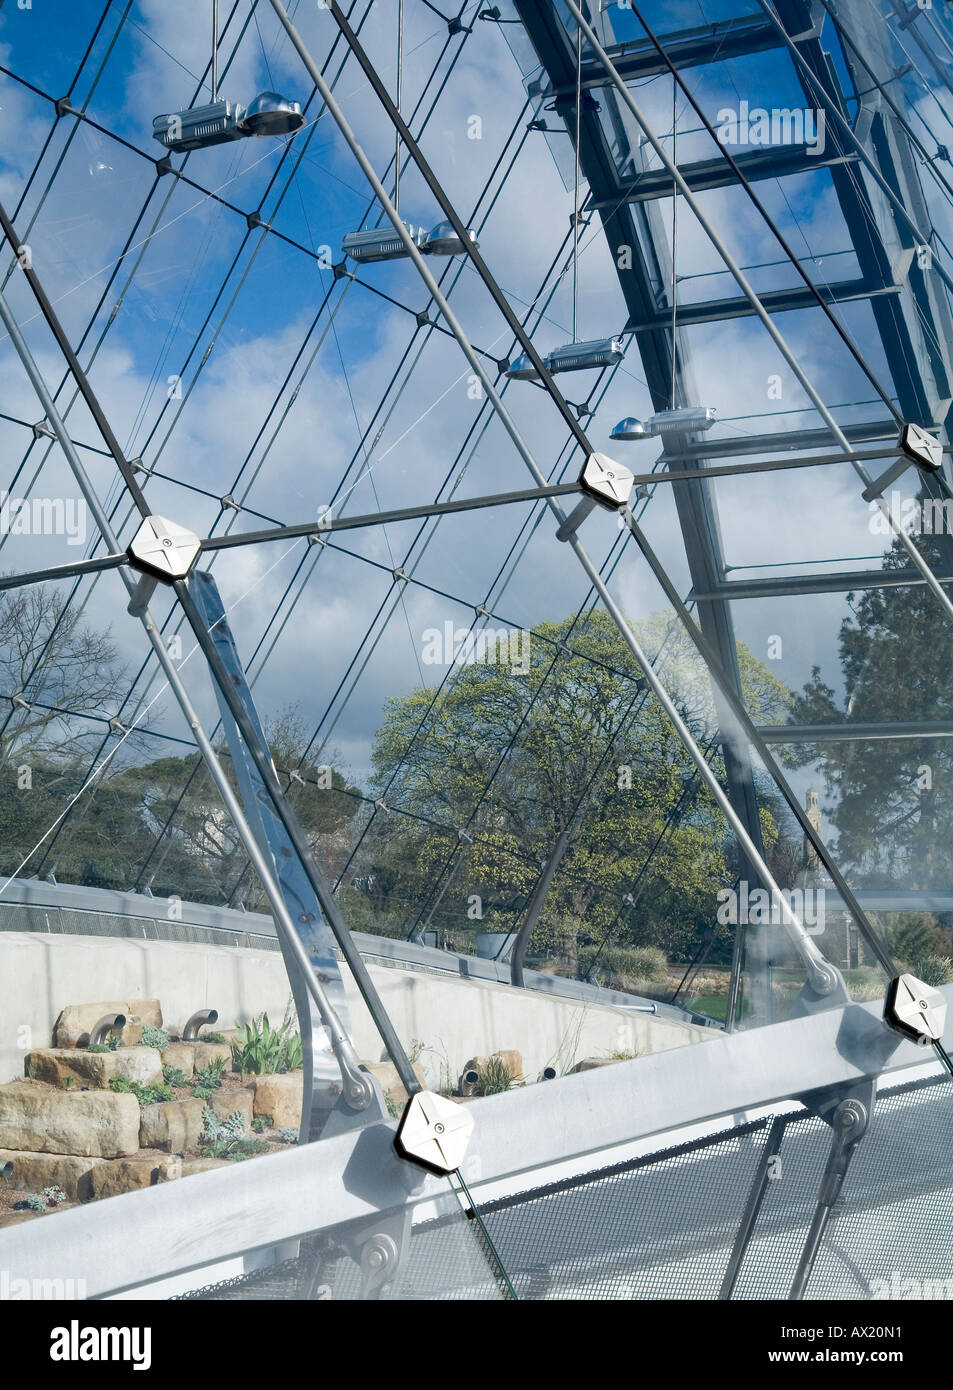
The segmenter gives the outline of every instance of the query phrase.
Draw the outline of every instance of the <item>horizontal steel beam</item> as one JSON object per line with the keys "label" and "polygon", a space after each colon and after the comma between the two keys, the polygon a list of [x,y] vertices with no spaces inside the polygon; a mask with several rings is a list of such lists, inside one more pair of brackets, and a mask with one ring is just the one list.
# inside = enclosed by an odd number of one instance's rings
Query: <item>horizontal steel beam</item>
{"label": "horizontal steel beam", "polygon": [[202,551],[211,551],[251,544],[313,535],[320,536],[330,533],[474,510],[575,494],[579,492],[579,484],[574,482],[474,498],[467,498],[334,519],[330,516],[317,521],[217,536],[201,541]]}
{"label": "horizontal steel beam", "polygon": [[[696,602],[714,602],[781,597],[814,593],[845,592],[922,585],[926,583],[917,570],[907,567],[899,569],[888,569],[876,571],[849,571],[795,575],[762,579],[740,580],[723,582],[706,592],[690,591],[688,599]],[[940,583],[953,583],[953,575],[936,575]]]}
{"label": "horizontal steel beam", "polygon": [[[765,311],[774,314],[818,307],[817,294],[827,303],[836,304],[900,293],[897,285],[872,285],[862,278],[815,286],[817,293],[804,285],[760,293],[759,300]],[[739,295],[712,300],[677,305],[677,319],[679,327],[755,315],[756,309],[745,296]],[[629,322],[624,331],[637,333],[654,332],[666,326],[671,327],[671,307],[640,323]]]}
{"label": "horizontal steel beam", "polygon": [[[659,462],[665,462],[791,451],[818,448],[830,448],[833,442],[831,432],[824,428],[811,429],[794,429],[762,434],[729,438],[701,438],[679,447],[676,452],[661,454]],[[842,426],[843,432],[851,446],[883,440],[890,442],[890,447],[883,453],[871,457],[885,457],[896,452],[898,436],[897,424],[890,419]]]}
{"label": "horizontal steel beam", "polygon": [[[832,148],[828,154],[810,153],[815,148],[802,142],[785,146],[762,148],[734,154],[734,161],[749,182],[790,176],[855,160],[856,156],[845,156]],[[617,188],[587,205],[600,210],[616,208],[621,202],[635,203],[652,201],[672,196],[673,181],[671,175],[664,169],[653,168],[637,174],[620,178]],[[680,165],[680,172],[694,193],[738,184],[738,178],[733,168],[723,157],[718,157]]]}
{"label": "horizontal steel beam", "polygon": [[906,739],[920,739],[953,737],[953,721],[920,721],[870,722],[851,720],[841,723],[802,725],[783,725],[761,726],[758,731],[767,743],[799,744]]}
{"label": "horizontal steel beam", "polygon": [[[679,69],[708,64],[779,47],[780,41],[773,26],[752,16],[746,15],[693,29],[688,29],[661,36],[660,40],[674,65]],[[620,73],[629,81],[668,72],[667,66],[647,40],[610,47],[607,51]],[[600,62],[583,62],[581,80],[584,89],[608,85],[604,68]],[[550,86],[541,89],[541,94],[573,96],[576,86],[567,84],[558,88]]]}

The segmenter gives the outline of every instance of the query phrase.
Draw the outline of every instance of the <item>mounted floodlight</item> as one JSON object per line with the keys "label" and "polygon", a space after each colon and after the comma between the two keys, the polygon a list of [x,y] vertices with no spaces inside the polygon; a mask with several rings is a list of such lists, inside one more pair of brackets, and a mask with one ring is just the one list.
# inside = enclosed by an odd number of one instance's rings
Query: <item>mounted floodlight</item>
{"label": "mounted floodlight", "polygon": [[506,370],[505,375],[509,380],[539,380],[539,375],[527,353],[522,353],[514,360]]}
{"label": "mounted floodlight", "polygon": [[289,100],[274,91],[266,91],[259,94],[246,109],[241,124],[243,133],[254,137],[279,136],[296,132],[305,124],[305,117],[298,102]]}
{"label": "mounted floodlight", "polygon": [[555,374],[562,372],[599,368],[616,365],[624,359],[624,346],[620,339],[612,338],[604,339],[568,344],[555,350],[546,357],[545,364],[550,373]]}
{"label": "mounted floodlight", "polygon": [[634,417],[626,417],[617,423],[610,433],[610,439],[620,441],[630,441],[650,437],[650,432],[644,423]]}
{"label": "mounted floodlight", "polygon": [[[384,261],[408,256],[407,250],[397,230],[392,225],[388,224],[380,227],[346,234],[342,241],[342,252],[356,262],[365,263]],[[422,250],[427,234],[425,229],[409,223],[404,223],[405,230],[415,245]]]}
{"label": "mounted floodlight", "polygon": [[467,254],[470,249],[476,249],[479,244],[472,229],[467,229],[467,243],[457,235],[451,222],[444,221],[437,224],[428,234],[421,247],[422,251],[428,254],[444,256]]}
{"label": "mounted floodlight", "polygon": [[908,423],[903,426],[900,438],[900,447],[904,454],[911,459],[925,472],[933,473],[939,470],[942,464],[943,454],[942,444],[936,437],[917,424]]}
{"label": "mounted floodlight", "polygon": [[698,432],[708,430],[716,421],[716,412],[713,407],[682,407],[661,411],[650,417],[645,423],[646,432],[654,436],[663,436],[670,433]]}
{"label": "mounted floodlight", "polygon": [[248,107],[222,100],[192,109],[154,117],[153,137],[172,152],[186,152],[252,136],[276,136],[294,132],[304,124],[305,118],[298,103],[290,101],[273,92],[262,92]]}

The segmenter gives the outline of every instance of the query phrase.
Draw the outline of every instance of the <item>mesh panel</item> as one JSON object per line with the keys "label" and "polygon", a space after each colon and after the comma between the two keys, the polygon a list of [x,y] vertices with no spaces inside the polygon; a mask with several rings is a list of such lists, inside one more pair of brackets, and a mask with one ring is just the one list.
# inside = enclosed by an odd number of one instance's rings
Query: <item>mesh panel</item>
{"label": "mesh panel", "polygon": [[[769,1136],[767,1119],[592,1174],[492,1203],[481,1209],[487,1228],[520,1298],[717,1299]],[[870,1128],[855,1153],[807,1289],[807,1298],[870,1298],[880,1287],[876,1280],[947,1281],[953,1296],[953,1158],[949,1148],[953,1094],[942,1081],[910,1085],[884,1094],[877,1102]],[[789,1117],[780,1149],[781,1162],[770,1164],[762,1203],[734,1290],[733,1298],[787,1299],[814,1212],[831,1144],[831,1129],[821,1120],[804,1112]]]}

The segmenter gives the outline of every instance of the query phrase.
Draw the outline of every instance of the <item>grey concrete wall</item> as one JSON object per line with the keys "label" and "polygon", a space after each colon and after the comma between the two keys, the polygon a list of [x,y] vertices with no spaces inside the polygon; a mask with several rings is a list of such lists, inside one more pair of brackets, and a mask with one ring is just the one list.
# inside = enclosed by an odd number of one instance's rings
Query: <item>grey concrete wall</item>
{"label": "grey concrete wall", "polygon": [[[161,1001],[165,1022],[177,1030],[200,1007],[213,1007],[219,1010],[221,1027],[230,1027],[266,1009],[273,1023],[281,1020],[291,995],[280,954],[225,946],[33,933],[0,933],[0,1082],[23,1076],[23,1054],[32,1047],[49,1046],[54,1022],[65,1005],[151,996]],[[455,1079],[468,1058],[508,1047],[522,1052],[527,1078],[535,1079],[544,1066],[554,1065],[560,1075],[582,1058],[620,1052],[656,1052],[718,1036],[711,1030],[614,1007],[522,991],[492,982],[370,964],[369,971],[404,1045],[423,1044],[420,1060],[431,1084],[440,1085],[445,1072]],[[353,1036],[361,1058],[372,1062],[382,1058],[381,1042],[345,967]]]}

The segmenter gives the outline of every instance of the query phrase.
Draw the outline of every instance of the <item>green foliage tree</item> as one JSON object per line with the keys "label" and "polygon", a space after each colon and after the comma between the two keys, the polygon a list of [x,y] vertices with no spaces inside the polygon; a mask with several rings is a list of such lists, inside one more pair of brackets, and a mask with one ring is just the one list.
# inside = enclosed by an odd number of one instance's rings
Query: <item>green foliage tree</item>
{"label": "green foliage tree", "polygon": [[[507,930],[518,924],[547,854],[568,826],[568,847],[530,948],[571,971],[579,948],[597,940],[617,919],[622,899],[639,883],[639,901],[614,938],[685,953],[700,926],[714,924],[716,891],[730,879],[730,847],[721,813],[694,777],[694,770],[658,701],[637,687],[641,672],[608,616],[595,610],[584,619],[543,624],[534,630],[528,674],[520,676],[511,665],[479,661],[463,666],[440,695],[427,686],[389,701],[373,750],[375,793],[410,816],[381,816],[365,850],[379,926],[398,935],[423,920],[455,930]],[[649,653],[658,651],[667,684],[702,744],[711,738],[715,726],[708,678],[686,636],[664,616],[639,625],[639,636]],[[784,717],[790,694],[749,652],[742,651],[745,698],[758,721]],[[778,822],[766,807],[762,829],[769,844],[778,841]]]}

